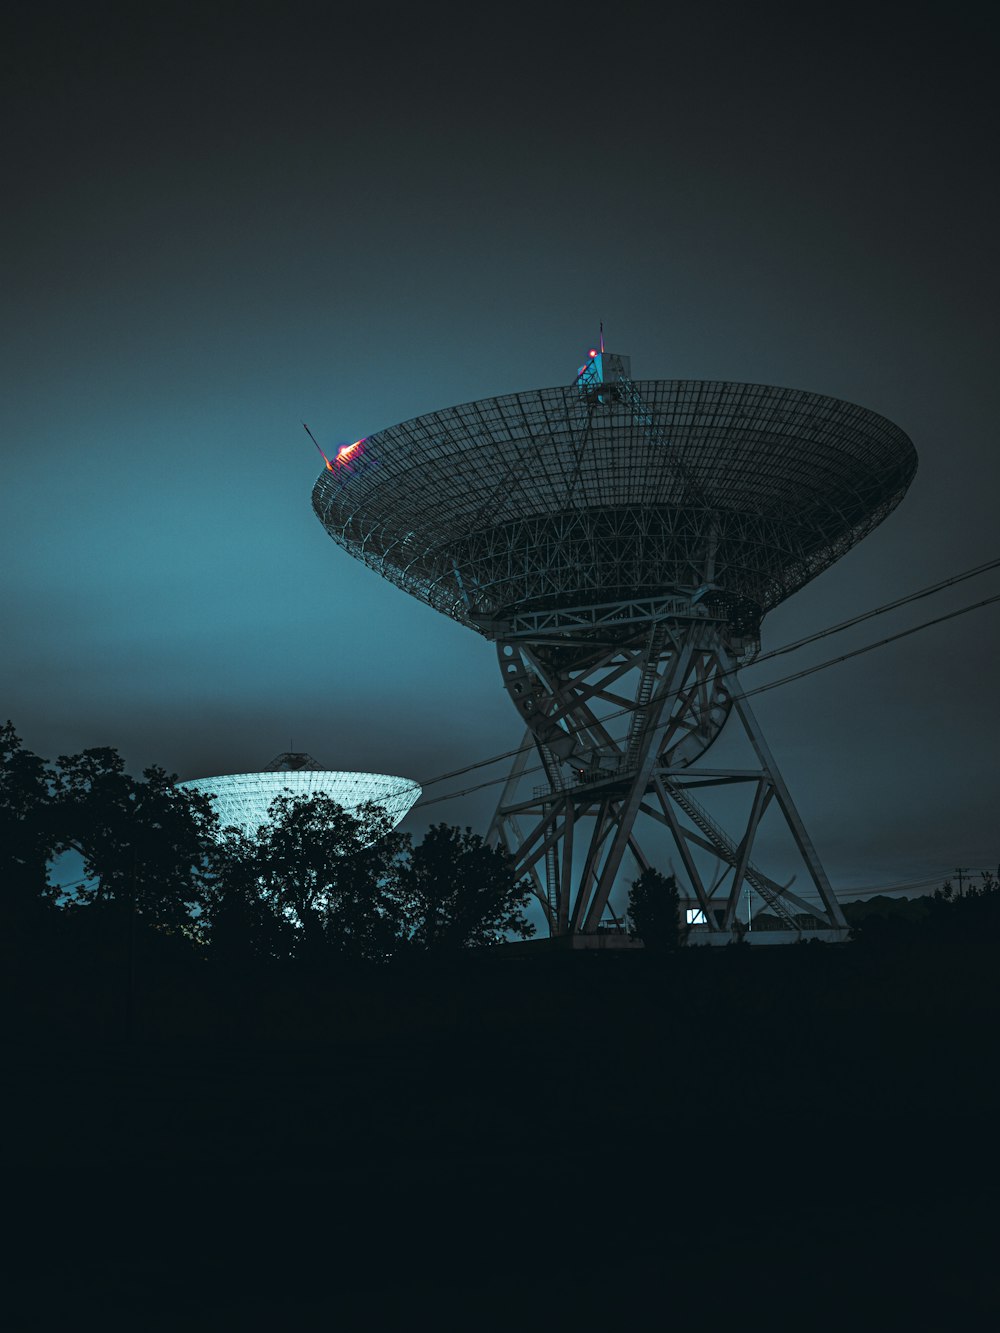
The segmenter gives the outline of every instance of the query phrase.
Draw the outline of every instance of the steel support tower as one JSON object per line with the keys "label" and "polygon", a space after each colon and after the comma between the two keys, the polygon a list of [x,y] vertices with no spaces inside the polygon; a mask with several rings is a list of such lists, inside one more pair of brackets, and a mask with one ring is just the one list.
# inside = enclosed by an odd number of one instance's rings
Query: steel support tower
{"label": "steel support tower", "polygon": [[[484,400],[420,417],[359,441],[320,474],[313,506],[333,539],[386,578],[495,642],[503,685],[526,728],[489,831],[533,884],[552,933],[582,944],[611,941],[614,885],[651,864],[645,827],[665,829],[694,938],[717,944],[751,931],[749,938],[841,938],[846,928],[840,906],[743,689],[738,673],[759,651],[759,628],[765,612],[819,574],[881,521],[900,501],[916,469],[916,451],[900,429],[871,411],[816,394],[767,386],[695,381],[632,381],[629,358],[594,348],[571,385]],[[806,873],[782,885],[752,859],[761,823],[768,811],[785,825]],[[750,757],[745,767],[709,766],[707,754],[730,718]],[[739,786],[748,809],[739,826],[712,815],[702,802]]]}
{"label": "steel support tower", "polygon": [[[627,850],[639,869],[651,865],[641,846],[639,826],[645,816],[666,827],[683,871],[689,913],[707,932],[729,940],[742,924],[738,916],[747,888],[757,892],[759,911],[776,919],[780,929],[835,939],[847,928],[842,911],[737,676],[736,662],[725,636],[725,623],[699,612],[698,603],[680,606],[676,598],[635,608],[627,631],[617,620],[608,639],[558,632],[550,617],[548,631],[517,621],[494,627],[505,687],[527,723],[525,741],[514,762],[490,829],[490,838],[508,848],[519,871],[530,876],[553,934],[591,935],[600,927]],[[787,824],[816,896],[808,902],[762,872],[751,859],[759,824],[773,801]],[[727,833],[694,794],[697,790],[748,783],[753,793],[746,824],[734,834]],[[732,714],[743,729],[757,763],[749,768],[709,767],[699,762]],[[528,799],[516,797],[526,771],[536,754],[547,782]],[[625,735],[616,739],[593,706],[600,699],[628,718]],[[699,867],[698,850],[708,853],[723,870],[709,879]]]}

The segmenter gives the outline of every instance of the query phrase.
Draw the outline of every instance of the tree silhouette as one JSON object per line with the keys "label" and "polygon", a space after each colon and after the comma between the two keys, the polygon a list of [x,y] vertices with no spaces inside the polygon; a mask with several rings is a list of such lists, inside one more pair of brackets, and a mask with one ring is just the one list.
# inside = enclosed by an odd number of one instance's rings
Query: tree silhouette
{"label": "tree silhouette", "polygon": [[253,960],[276,960],[291,957],[295,951],[297,928],[276,902],[265,893],[258,864],[256,840],[248,839],[240,830],[227,829],[210,855],[211,887],[207,895],[205,910],[206,926],[213,956],[218,961],[237,965]]}
{"label": "tree silhouette", "polygon": [[[229,929],[240,912],[245,926],[268,933],[272,941],[286,937],[300,957],[316,959],[334,954],[370,962],[385,959],[398,950],[404,929],[396,890],[396,860],[406,840],[392,833],[392,822],[383,809],[369,802],[350,812],[321,792],[306,797],[281,794],[270,804],[269,818],[251,842],[241,845],[234,838],[228,842],[229,868],[222,871],[220,907],[230,914]],[[284,926],[291,926],[291,936],[282,936]],[[266,913],[277,914],[277,925]]]}
{"label": "tree silhouette", "polygon": [[58,758],[54,782],[54,806],[59,820],[55,850],[76,850],[83,859],[85,876],[91,881],[75,892],[75,905],[99,906],[112,911],[128,907],[151,924],[174,932],[197,933],[208,887],[208,861],[218,821],[208,797],[175,787],[175,779],[158,766],[146,769],[140,781],[126,774],[121,756],[112,748],[97,748]]}
{"label": "tree silhouette", "polygon": [[48,906],[47,866],[55,844],[49,777],[45,761],[24,747],[9,719],[0,729],[0,910],[8,927],[29,924]]}
{"label": "tree silhouette", "polygon": [[629,891],[628,917],[632,934],[641,939],[648,950],[662,953],[675,951],[683,942],[687,930],[681,926],[679,896],[676,879],[673,875],[667,876],[650,867],[644,870],[632,884]]}
{"label": "tree silhouette", "polygon": [[972,880],[962,893],[956,894],[950,881],[927,899],[927,925],[938,937],[980,943],[985,940],[992,940],[1000,923],[1000,867],[996,874],[987,870],[980,872],[978,881]]}
{"label": "tree silhouette", "polygon": [[480,835],[440,823],[430,828],[421,843],[413,849],[400,870],[400,887],[409,923],[410,940],[414,946],[429,950],[452,949],[503,942],[510,934],[525,940],[535,933],[523,914],[530,896],[526,882],[517,882],[508,853],[501,849],[487,846]]}

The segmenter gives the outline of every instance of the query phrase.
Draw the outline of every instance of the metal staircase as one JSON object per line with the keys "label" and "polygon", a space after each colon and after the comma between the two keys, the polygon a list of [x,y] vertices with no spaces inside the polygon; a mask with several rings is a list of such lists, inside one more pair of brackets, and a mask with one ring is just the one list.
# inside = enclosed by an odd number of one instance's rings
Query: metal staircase
{"label": "metal staircase", "polygon": [[667,626],[661,622],[653,625],[650,641],[630,723],[626,749],[618,770],[624,774],[634,770],[638,761],[638,754],[646,723],[648,709],[654,690],[660,679],[659,663],[668,634]]}
{"label": "metal staircase", "polygon": [[[712,844],[720,858],[733,868],[739,859],[739,848],[701,805],[678,783],[665,779],[665,785],[671,797]],[[743,879],[761,896],[768,907],[784,923],[785,927],[797,931],[801,930],[801,925],[783,901],[783,888],[761,872],[752,862],[747,862]]]}

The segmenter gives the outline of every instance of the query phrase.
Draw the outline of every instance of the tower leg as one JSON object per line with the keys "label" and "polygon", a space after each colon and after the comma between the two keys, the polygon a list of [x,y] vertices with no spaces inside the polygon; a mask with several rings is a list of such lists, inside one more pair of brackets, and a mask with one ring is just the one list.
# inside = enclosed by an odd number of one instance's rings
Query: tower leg
{"label": "tower leg", "polygon": [[771,786],[810,876],[833,925],[846,930],[847,922],[804,824],[794,804],[753,711],[735,673],[731,677],[731,690],[738,715],[763,768],[768,772]]}
{"label": "tower leg", "polygon": [[[657,624],[611,649],[589,644],[571,672],[543,645],[506,645],[500,662],[549,782],[529,799],[516,800],[516,789],[528,773],[530,750],[517,754],[489,833],[511,850],[518,873],[530,875],[553,934],[592,935],[598,930],[620,878],[626,850],[641,870],[652,863],[640,844],[640,824],[649,817],[668,829],[683,868],[683,879],[713,939],[732,938],[749,889],[758,912],[769,912],[791,939],[819,931],[823,938],[840,938],[847,929],[843,914],[759,725],[736,678],[733,661],[713,624],[702,621],[684,626]],[[770,807],[780,811],[820,902],[805,900],[764,873],[751,859],[760,826]],[[741,832],[732,837],[694,796],[694,789],[753,784],[748,817]],[[734,713],[757,761],[754,768],[708,768],[703,758],[730,713]],[[697,862],[708,853],[725,867],[710,886]],[[609,722],[624,713],[629,719],[616,739]],[[607,716],[598,712],[598,705],[624,705]]]}
{"label": "tower leg", "polygon": [[636,756],[636,767],[627,792],[617,814],[617,830],[610,850],[602,868],[594,896],[585,918],[584,931],[596,930],[616,879],[624,853],[633,835],[633,829],[639,809],[658,759],[663,739],[671,721],[671,707],[677,695],[679,683],[685,679],[690,666],[692,647],[688,644],[673,659],[655,692],[648,711],[640,741],[631,746]]}

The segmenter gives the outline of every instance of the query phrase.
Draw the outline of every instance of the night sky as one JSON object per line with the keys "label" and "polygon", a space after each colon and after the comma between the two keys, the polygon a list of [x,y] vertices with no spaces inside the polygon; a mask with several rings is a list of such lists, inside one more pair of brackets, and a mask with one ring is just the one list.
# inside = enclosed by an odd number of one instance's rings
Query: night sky
{"label": "night sky", "polygon": [[[426,777],[516,745],[521,735],[488,643],[383,582],[333,545],[309,506],[319,460],[300,422],[330,447],[441,406],[570,380],[603,319],[609,347],[630,354],[635,377],[731,379],[789,385],[848,399],[887,415],[914,439],[921,465],[908,497],[879,530],[764,622],[766,649],[998,555],[997,33],[969,9],[739,9],[641,6],[453,8],[226,4],[89,5],[16,5],[3,33],[4,136],[2,429],[3,651],[0,711],[43,756],[113,744],[135,772],[155,761],[185,778],[258,768],[292,743],[330,766]],[[996,662],[1000,608],[992,607],[761,697],[757,711],[836,887],[891,884],[999,861]],[[1000,589],[997,572],[746,675],[749,686]],[[432,817],[485,828],[496,792],[415,810],[404,826],[419,835]]]}

